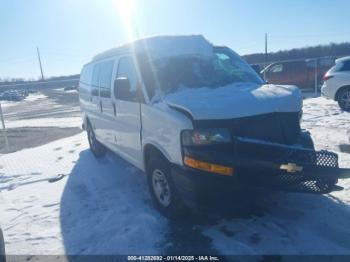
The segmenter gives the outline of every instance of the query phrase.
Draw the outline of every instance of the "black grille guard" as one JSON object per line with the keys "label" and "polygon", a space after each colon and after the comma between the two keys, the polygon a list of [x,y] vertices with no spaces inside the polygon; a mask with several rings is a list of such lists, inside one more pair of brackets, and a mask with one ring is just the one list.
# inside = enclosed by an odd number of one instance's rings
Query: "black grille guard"
{"label": "black grille guard", "polygon": [[241,137],[236,137],[236,152],[240,152],[233,162],[234,166],[239,167],[240,173],[244,173],[241,178],[246,178],[248,181],[256,183],[257,173],[264,174],[260,179],[271,187],[275,187],[277,190],[306,193],[316,193],[323,194],[343,189],[336,185],[338,179],[343,179],[350,178],[350,169],[346,168],[339,168],[338,161],[338,154],[324,150],[317,151],[297,146],[273,143]]}

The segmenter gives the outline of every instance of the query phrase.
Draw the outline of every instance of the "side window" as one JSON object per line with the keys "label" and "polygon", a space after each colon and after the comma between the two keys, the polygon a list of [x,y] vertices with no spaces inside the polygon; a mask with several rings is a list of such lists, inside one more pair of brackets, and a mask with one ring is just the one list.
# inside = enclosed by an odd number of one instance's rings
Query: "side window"
{"label": "side window", "polygon": [[81,73],[80,80],[81,83],[89,85],[91,84],[92,70],[92,65],[85,65]]}
{"label": "side window", "polygon": [[282,64],[278,64],[274,66],[269,70],[271,73],[279,73],[283,72],[283,66]]}
{"label": "side window", "polygon": [[92,78],[92,82],[91,84],[92,88],[91,93],[93,96],[99,96],[99,80],[100,68],[101,68],[100,64],[95,64],[93,68]]}
{"label": "side window", "polygon": [[118,68],[117,77],[118,78],[127,78],[129,81],[130,85],[130,89],[128,90],[118,90],[118,86],[117,89],[117,94],[115,94],[116,98],[121,100],[130,101],[136,101],[137,99],[137,85],[138,81],[136,68],[134,64],[133,59],[130,57],[125,57],[120,59]]}
{"label": "side window", "polygon": [[350,71],[350,61],[345,61],[343,64],[343,65],[340,70],[341,71]]}
{"label": "side window", "polygon": [[81,97],[88,96],[91,94],[91,85],[92,69],[92,65],[85,65],[81,73],[79,83],[79,94],[83,96]]}
{"label": "side window", "polygon": [[112,78],[113,66],[114,65],[113,61],[109,61],[100,64],[99,84],[100,90],[100,97],[109,98],[110,98],[111,94],[111,82]]}

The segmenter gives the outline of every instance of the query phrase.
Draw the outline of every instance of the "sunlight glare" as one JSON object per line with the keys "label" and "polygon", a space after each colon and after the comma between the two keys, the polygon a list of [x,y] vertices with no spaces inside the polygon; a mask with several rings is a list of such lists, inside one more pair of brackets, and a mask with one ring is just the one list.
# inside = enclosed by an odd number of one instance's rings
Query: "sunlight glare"
{"label": "sunlight glare", "polygon": [[135,21],[136,4],[135,0],[115,0],[115,7],[119,16],[123,23],[124,28],[128,36],[129,40],[134,40],[137,36],[137,31]]}

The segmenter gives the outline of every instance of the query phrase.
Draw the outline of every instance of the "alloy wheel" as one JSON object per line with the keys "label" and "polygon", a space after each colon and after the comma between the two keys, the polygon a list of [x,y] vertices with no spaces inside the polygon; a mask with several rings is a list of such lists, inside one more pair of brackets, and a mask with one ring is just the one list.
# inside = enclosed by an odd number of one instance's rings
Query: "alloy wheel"
{"label": "alloy wheel", "polygon": [[341,107],[345,109],[350,109],[350,90],[349,90],[345,92],[341,95],[341,96],[339,100]]}

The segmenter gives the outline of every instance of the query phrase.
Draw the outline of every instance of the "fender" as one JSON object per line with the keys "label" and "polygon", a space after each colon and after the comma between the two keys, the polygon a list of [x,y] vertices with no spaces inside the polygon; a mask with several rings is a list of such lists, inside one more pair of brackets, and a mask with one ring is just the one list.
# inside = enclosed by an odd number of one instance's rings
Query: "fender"
{"label": "fender", "polygon": [[154,139],[145,139],[147,140],[143,141],[142,151],[142,155],[143,169],[145,172],[146,168],[146,161],[145,163],[146,158],[145,154],[146,150],[145,150],[147,146],[152,146],[159,150],[167,160],[171,163],[173,162],[173,161],[170,155],[158,142],[153,140]]}

